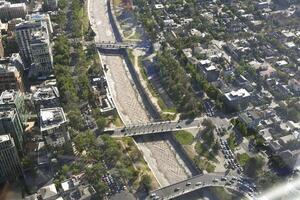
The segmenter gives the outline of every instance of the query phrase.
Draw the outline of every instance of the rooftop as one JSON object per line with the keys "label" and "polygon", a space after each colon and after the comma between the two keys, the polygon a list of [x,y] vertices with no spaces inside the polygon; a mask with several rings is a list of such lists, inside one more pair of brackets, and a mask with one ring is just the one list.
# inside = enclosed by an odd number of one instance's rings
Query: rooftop
{"label": "rooftop", "polygon": [[4,110],[0,111],[0,119],[14,118],[12,117],[14,117],[16,113],[16,109],[10,109],[8,110]]}
{"label": "rooftop", "polygon": [[40,190],[39,188],[38,194],[43,198],[41,199],[46,199],[54,196],[58,194],[56,193],[58,193],[56,188],[55,185],[56,184],[52,184],[47,186],[41,188]]}
{"label": "rooftop", "polygon": [[34,92],[33,97],[32,97],[34,101],[47,100],[57,98],[59,97],[59,92],[57,88],[58,87],[52,86],[46,86],[48,87],[43,87],[39,88]]}
{"label": "rooftop", "polygon": [[41,131],[48,130],[66,123],[67,120],[66,119],[65,112],[64,114],[63,108],[59,107],[54,107],[56,108],[49,108],[41,109],[40,112],[40,127]]}
{"label": "rooftop", "polygon": [[230,101],[234,100],[238,98],[245,98],[250,96],[250,93],[245,89],[244,88],[234,91],[232,91],[228,93],[225,94],[226,98]]}
{"label": "rooftop", "polygon": [[0,143],[3,142],[10,140],[10,136],[8,135],[0,135]]}
{"label": "rooftop", "polygon": [[0,104],[10,103],[14,103],[16,99],[19,95],[19,92],[15,90],[6,90],[2,92],[0,98]]}

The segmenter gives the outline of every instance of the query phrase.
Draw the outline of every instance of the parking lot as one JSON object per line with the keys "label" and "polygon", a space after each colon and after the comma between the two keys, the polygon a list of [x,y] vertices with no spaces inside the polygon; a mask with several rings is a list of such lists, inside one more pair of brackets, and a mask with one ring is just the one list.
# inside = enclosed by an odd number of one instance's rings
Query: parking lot
{"label": "parking lot", "polygon": [[107,184],[108,188],[109,188],[109,192],[106,193],[106,194],[108,197],[120,192],[126,190],[126,187],[119,178],[109,173],[105,174],[107,175],[102,176],[102,181]]}

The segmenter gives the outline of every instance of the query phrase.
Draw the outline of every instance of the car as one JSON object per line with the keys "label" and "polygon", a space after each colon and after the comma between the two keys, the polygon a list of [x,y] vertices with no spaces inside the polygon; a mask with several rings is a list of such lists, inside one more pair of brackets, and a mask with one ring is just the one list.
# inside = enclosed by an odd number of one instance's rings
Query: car
{"label": "car", "polygon": [[226,182],[225,185],[232,185],[232,182]]}
{"label": "car", "polygon": [[196,184],[194,185],[198,186],[202,185],[202,182],[196,182]]}
{"label": "car", "polygon": [[153,194],[150,194],[151,199],[152,198],[156,196],[156,193],[151,193]]}
{"label": "car", "polygon": [[124,128],[120,130],[122,131],[120,132],[125,132],[125,128]]}
{"label": "car", "polygon": [[190,186],[191,184],[191,182],[187,182],[186,185],[186,186]]}
{"label": "car", "polygon": [[222,177],[221,180],[222,181],[227,181],[227,178],[226,177]]}
{"label": "car", "polygon": [[175,192],[180,190],[180,188],[178,187],[174,189]]}
{"label": "car", "polygon": [[177,129],[181,129],[182,127],[179,125],[176,126]]}
{"label": "car", "polygon": [[214,177],[213,182],[218,182],[220,180],[216,178],[215,179]]}

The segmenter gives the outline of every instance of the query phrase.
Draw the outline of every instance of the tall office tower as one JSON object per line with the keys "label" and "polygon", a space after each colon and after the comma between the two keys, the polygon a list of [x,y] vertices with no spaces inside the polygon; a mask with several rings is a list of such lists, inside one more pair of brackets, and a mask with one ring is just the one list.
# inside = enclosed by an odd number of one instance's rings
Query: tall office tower
{"label": "tall office tower", "polygon": [[[2,35],[0,30],[0,58],[4,57],[4,48],[2,42]],[[1,19],[0,21],[0,27],[1,25]]]}
{"label": "tall office tower", "polygon": [[10,110],[1,109],[0,112],[0,135],[4,135],[9,134],[13,137],[18,150],[21,152],[23,149],[23,127],[19,116],[16,110],[17,109],[8,109]]}
{"label": "tall office tower", "polygon": [[16,25],[16,38],[19,48],[22,59],[30,70],[29,74],[35,78],[39,76],[47,76],[52,72],[53,64],[52,52],[50,44],[50,33],[52,32],[52,28],[50,20],[48,15],[32,14],[34,15],[27,16],[28,21],[22,22]]}
{"label": "tall office tower", "polygon": [[10,63],[6,64],[1,64],[0,62],[0,92],[2,92],[6,90],[12,90],[10,89],[24,91],[24,87],[23,82],[22,75],[18,69],[17,67]]}
{"label": "tall office tower", "polygon": [[25,3],[19,3],[11,4],[11,3],[6,1],[0,0],[0,20],[7,21],[8,21],[15,18],[25,18],[25,17],[27,13],[27,9]]}
{"label": "tall office tower", "polygon": [[31,55],[33,59],[33,60],[32,64],[30,68],[29,75],[31,77],[37,77],[50,75],[52,73],[53,65],[53,59],[52,52],[50,46],[50,41],[48,35],[45,31],[41,30],[43,31],[38,31],[32,32],[31,37],[30,47],[31,51]]}
{"label": "tall office tower", "polygon": [[20,91],[14,90],[7,90],[3,92],[2,92],[0,96],[0,110],[8,110],[12,108],[14,108],[18,111],[17,112],[21,119],[22,123],[24,123],[26,122],[26,118],[27,112],[26,112],[24,96]]}
{"label": "tall office tower", "polygon": [[1,159],[0,166],[0,182],[13,179],[16,178],[22,174],[22,169],[20,161],[14,141],[14,140],[9,134],[7,135],[0,135],[0,161]]}
{"label": "tall office tower", "polygon": [[49,11],[53,11],[58,9],[58,0],[44,0],[44,6],[45,10]]}

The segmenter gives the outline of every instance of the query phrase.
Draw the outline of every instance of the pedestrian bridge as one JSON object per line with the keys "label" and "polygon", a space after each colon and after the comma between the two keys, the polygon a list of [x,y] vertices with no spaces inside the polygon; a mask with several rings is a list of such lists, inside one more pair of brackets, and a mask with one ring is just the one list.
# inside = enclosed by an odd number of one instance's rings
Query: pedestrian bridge
{"label": "pedestrian bridge", "polygon": [[166,200],[175,198],[202,188],[209,187],[224,187],[235,191],[246,197],[248,199],[253,199],[250,197],[254,195],[253,188],[249,186],[243,186],[249,184],[246,184],[246,180],[250,183],[250,180],[247,179],[241,179],[234,176],[228,175],[224,173],[212,173],[206,174],[198,175],[188,179],[159,189],[154,191],[150,192],[149,196],[145,199],[149,200],[153,199],[160,200]]}
{"label": "pedestrian bridge", "polygon": [[133,48],[137,45],[133,43],[127,43],[111,42],[96,42],[95,44],[97,48],[98,48],[102,50],[116,50],[129,48]]}
{"label": "pedestrian bridge", "polygon": [[195,128],[199,128],[201,125],[200,119],[188,119],[190,120],[172,121],[153,122],[147,123],[134,124],[119,128],[109,128],[104,130],[104,132],[109,134],[113,137],[120,137],[133,136],[144,135],[160,133],[166,133],[174,131],[186,130]]}

